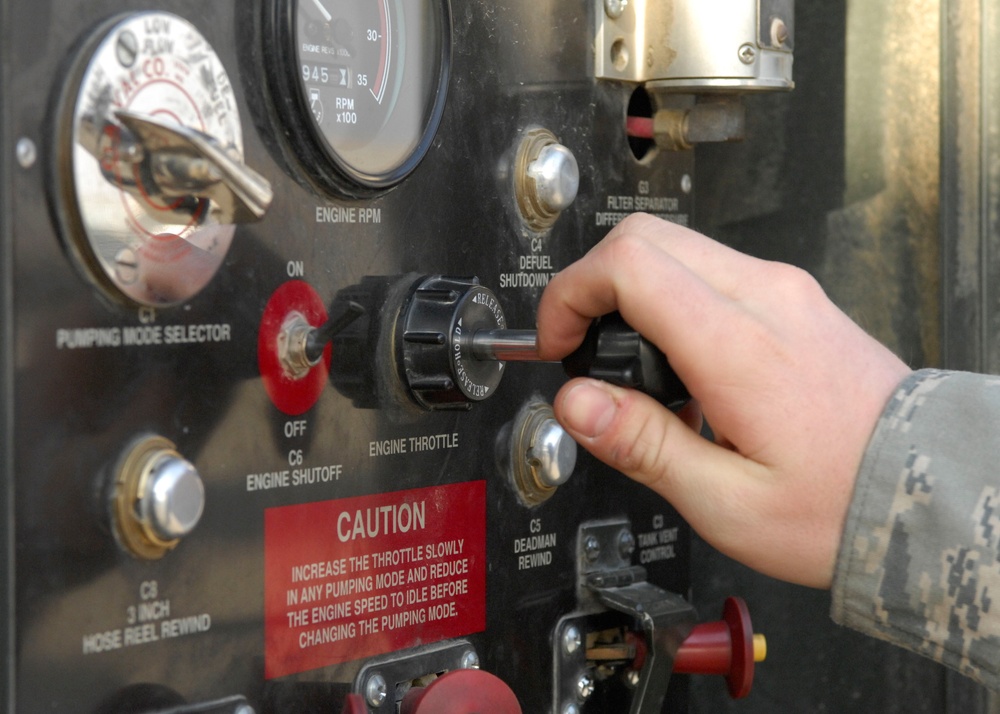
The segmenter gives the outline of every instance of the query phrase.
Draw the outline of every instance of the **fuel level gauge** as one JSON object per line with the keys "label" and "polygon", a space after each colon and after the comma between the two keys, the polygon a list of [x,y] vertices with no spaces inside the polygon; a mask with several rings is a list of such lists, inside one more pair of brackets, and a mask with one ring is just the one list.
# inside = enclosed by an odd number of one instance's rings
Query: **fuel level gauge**
{"label": "fuel level gauge", "polygon": [[449,0],[279,0],[274,3],[269,41],[274,89],[281,99],[282,119],[292,130],[287,132],[300,157],[313,174],[346,195],[362,195],[394,185],[411,172],[427,152],[440,121],[446,96],[451,47],[451,16]]}

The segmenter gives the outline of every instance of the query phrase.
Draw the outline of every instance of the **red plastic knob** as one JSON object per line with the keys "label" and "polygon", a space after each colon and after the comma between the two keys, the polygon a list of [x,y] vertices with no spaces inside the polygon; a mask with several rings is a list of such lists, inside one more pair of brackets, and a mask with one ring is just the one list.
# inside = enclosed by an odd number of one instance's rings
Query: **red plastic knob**
{"label": "red plastic knob", "polygon": [[731,597],[724,602],[723,620],[697,625],[680,646],[674,659],[674,672],[681,673],[722,675],[726,677],[729,693],[732,698],[741,698],[749,694],[753,681],[755,661],[763,659],[763,638],[758,638],[756,648],[749,612],[745,602],[741,598]]}
{"label": "red plastic knob", "polygon": [[514,692],[501,679],[485,671],[474,669],[462,669],[449,672],[438,678],[425,688],[412,688],[404,697],[400,704],[400,714],[523,714]]}
{"label": "red plastic knob", "polygon": [[341,714],[368,714],[368,710],[361,695],[357,694],[349,694],[345,700],[344,705],[341,711]]}

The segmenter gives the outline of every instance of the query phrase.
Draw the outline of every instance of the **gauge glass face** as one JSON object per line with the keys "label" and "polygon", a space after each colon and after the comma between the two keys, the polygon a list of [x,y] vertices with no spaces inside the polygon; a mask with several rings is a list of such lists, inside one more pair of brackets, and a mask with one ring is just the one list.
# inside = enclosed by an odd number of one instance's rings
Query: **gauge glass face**
{"label": "gauge glass face", "polygon": [[401,178],[420,160],[439,116],[446,43],[443,0],[296,0],[294,19],[298,85],[312,126],[325,152],[352,178],[367,185],[385,185]]}

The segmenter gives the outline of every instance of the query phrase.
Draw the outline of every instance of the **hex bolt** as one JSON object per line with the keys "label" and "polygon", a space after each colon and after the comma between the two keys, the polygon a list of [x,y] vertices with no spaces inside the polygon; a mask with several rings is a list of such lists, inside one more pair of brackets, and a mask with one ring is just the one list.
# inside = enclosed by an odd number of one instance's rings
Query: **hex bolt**
{"label": "hex bolt", "polygon": [[18,163],[22,168],[27,169],[34,165],[37,159],[37,149],[35,143],[30,139],[23,137],[17,141],[15,149],[16,157]]}
{"label": "hex bolt", "polygon": [[386,681],[382,675],[377,672],[369,676],[365,686],[365,698],[369,705],[377,708],[382,706],[385,702],[387,698],[387,685]]}
{"label": "hex bolt", "polygon": [[756,49],[751,43],[746,43],[741,45],[738,51],[738,55],[741,62],[748,65],[755,63],[757,53]]}
{"label": "hex bolt", "polygon": [[461,662],[461,667],[464,669],[478,669],[480,665],[480,660],[478,654],[472,650],[468,650],[462,655]]}
{"label": "hex bolt", "polygon": [[635,538],[631,531],[627,529],[623,529],[620,533],[618,538],[619,552],[622,558],[626,560],[630,559],[635,550],[636,544]]}
{"label": "hex bolt", "polygon": [[578,651],[582,644],[582,634],[578,627],[574,625],[570,625],[563,633],[562,642],[563,650],[566,655],[573,655]]}
{"label": "hex bolt", "polygon": [[604,6],[607,16],[612,19],[618,19],[623,14],[624,10],[628,3],[628,0],[604,0]]}
{"label": "hex bolt", "polygon": [[593,563],[599,558],[601,550],[600,543],[595,535],[589,535],[585,538],[584,545],[584,550],[587,561]]}
{"label": "hex bolt", "polygon": [[595,684],[593,677],[585,672],[579,678],[577,682],[577,696],[581,702],[585,702],[594,694]]}

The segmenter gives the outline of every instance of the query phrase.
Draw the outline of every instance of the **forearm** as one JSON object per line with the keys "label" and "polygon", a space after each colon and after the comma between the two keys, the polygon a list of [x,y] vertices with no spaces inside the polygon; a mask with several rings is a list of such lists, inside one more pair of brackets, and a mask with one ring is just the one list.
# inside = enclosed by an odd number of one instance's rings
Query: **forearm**
{"label": "forearm", "polygon": [[908,377],[894,394],[876,428],[862,464],[844,532],[833,585],[833,620],[935,659],[995,689],[1000,689],[1000,600],[1000,547],[1000,378],[960,373],[925,370]]}

